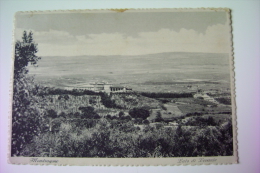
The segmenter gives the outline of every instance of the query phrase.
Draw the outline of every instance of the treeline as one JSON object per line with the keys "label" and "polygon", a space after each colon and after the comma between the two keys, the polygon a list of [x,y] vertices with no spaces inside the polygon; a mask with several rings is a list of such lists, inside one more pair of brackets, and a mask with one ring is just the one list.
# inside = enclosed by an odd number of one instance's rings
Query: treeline
{"label": "treeline", "polygon": [[76,96],[89,95],[101,95],[98,93],[90,90],[82,89],[77,89],[69,90],[57,88],[45,87],[43,91],[40,93],[38,94],[42,96],[45,95],[72,95]]}
{"label": "treeline", "polygon": [[142,94],[140,95],[151,98],[186,98],[193,97],[192,93],[163,93],[147,92],[141,92],[138,94]]}

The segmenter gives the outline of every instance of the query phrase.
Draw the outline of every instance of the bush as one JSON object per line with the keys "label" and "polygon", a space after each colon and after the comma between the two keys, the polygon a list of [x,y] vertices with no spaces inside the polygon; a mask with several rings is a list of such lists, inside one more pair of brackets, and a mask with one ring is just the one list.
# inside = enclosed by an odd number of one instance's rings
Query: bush
{"label": "bush", "polygon": [[143,119],[141,118],[136,118],[134,121],[135,124],[142,124]]}
{"label": "bush", "polygon": [[162,117],[161,112],[158,111],[155,119],[155,122],[163,122],[164,120]]}
{"label": "bush", "polygon": [[134,108],[130,110],[129,111],[129,115],[133,118],[138,118],[145,119],[149,117],[150,115],[149,110],[142,108]]}
{"label": "bush", "polygon": [[129,116],[124,116],[120,119],[127,121],[131,121],[132,117],[131,119],[131,116],[127,115]]}
{"label": "bush", "polygon": [[124,112],[120,111],[119,114],[119,116],[120,118],[124,116],[125,115]]}
{"label": "bush", "polygon": [[142,123],[146,125],[149,125],[150,123],[150,121],[148,120],[143,120],[143,122]]}
{"label": "bush", "polygon": [[101,117],[94,111],[94,107],[88,106],[86,107],[79,107],[79,110],[82,112],[81,117],[81,118],[85,119],[83,118],[93,118],[97,119]]}

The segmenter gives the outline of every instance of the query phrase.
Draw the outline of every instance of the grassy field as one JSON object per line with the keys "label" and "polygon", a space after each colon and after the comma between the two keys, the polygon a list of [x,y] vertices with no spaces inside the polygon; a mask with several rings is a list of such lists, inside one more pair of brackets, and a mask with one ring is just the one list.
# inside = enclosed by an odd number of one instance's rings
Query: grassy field
{"label": "grassy field", "polygon": [[197,104],[188,104],[184,105],[178,105],[178,107],[182,112],[184,114],[196,112],[203,112],[205,107],[201,105]]}

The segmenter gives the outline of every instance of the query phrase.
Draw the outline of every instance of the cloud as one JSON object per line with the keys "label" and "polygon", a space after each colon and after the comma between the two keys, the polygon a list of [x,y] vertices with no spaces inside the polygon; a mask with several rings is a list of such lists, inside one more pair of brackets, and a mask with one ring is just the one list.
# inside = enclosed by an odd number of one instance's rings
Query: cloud
{"label": "cloud", "polygon": [[[32,31],[33,33],[34,41],[41,44],[76,44],[77,39],[73,36],[68,33],[69,32],[53,30],[45,31],[40,31],[42,32],[31,30],[26,30],[27,32]],[[15,36],[16,40],[21,40],[21,38],[23,34],[24,29],[17,28],[15,32]]]}
{"label": "cloud", "polygon": [[[39,52],[39,56],[67,56],[90,55],[136,55],[157,53],[166,52],[195,52],[218,53],[229,53],[229,36],[228,25],[217,24],[217,25],[208,26],[205,34],[200,33],[192,29],[188,30],[184,28],[180,29],[178,32],[165,28],[163,28],[155,32],[140,32],[137,37],[129,36],[119,33],[107,33],[83,35],[74,36],[64,31],[51,30],[43,32],[37,32],[33,31],[35,40],[38,44]],[[17,29],[16,32],[15,38],[21,37],[22,29]]]}

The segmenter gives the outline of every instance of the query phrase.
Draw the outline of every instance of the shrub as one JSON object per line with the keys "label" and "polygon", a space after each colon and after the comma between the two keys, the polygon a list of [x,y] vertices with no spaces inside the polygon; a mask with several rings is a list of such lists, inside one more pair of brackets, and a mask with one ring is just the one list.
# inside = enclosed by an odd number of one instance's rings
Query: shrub
{"label": "shrub", "polygon": [[150,123],[150,121],[148,120],[143,120],[143,122],[142,123],[146,125],[149,125]]}
{"label": "shrub", "polygon": [[82,112],[81,117],[82,118],[93,118],[97,119],[100,118],[98,114],[94,111],[94,107],[88,106],[86,107],[79,107],[79,110]]}
{"label": "shrub", "polygon": [[150,115],[149,110],[142,108],[134,108],[130,110],[129,111],[129,115],[133,118],[138,118],[145,119],[149,117]]}
{"label": "shrub", "polygon": [[230,98],[223,97],[219,98],[216,98],[214,99],[220,103],[227,105],[231,105],[231,99]]}
{"label": "shrub", "polygon": [[162,117],[161,113],[162,112],[158,111],[155,119],[155,122],[163,122],[164,120]]}
{"label": "shrub", "polygon": [[120,111],[119,113],[119,117],[121,117],[125,115],[124,112]]}

